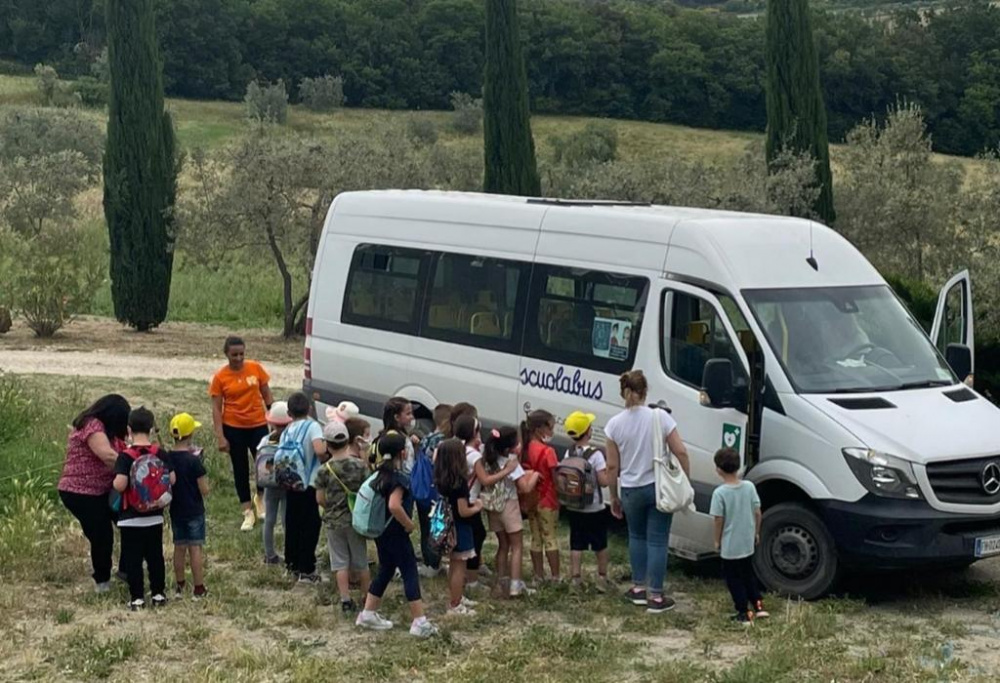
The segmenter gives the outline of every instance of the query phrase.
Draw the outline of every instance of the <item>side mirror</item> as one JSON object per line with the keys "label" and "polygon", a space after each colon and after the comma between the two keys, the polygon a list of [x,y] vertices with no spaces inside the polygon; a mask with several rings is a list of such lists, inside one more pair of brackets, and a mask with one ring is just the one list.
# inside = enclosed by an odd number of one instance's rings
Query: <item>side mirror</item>
{"label": "side mirror", "polygon": [[947,345],[945,355],[946,361],[958,377],[960,381],[965,381],[972,373],[972,353],[970,347],[960,344],[953,343]]}
{"label": "side mirror", "polygon": [[732,406],[734,399],[734,383],[732,362],[727,359],[716,358],[708,360],[704,368],[702,386],[703,398],[707,398],[707,404],[704,399],[702,403],[711,407],[719,408]]}

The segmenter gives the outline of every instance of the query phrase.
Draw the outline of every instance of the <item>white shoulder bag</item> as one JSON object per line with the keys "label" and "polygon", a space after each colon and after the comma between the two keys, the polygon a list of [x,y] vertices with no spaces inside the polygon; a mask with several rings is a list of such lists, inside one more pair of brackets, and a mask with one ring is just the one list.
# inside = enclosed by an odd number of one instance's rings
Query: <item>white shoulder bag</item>
{"label": "white shoulder bag", "polygon": [[657,510],[668,513],[695,511],[693,487],[683,469],[666,446],[662,426],[656,407],[652,411],[653,461],[655,480],[655,497]]}

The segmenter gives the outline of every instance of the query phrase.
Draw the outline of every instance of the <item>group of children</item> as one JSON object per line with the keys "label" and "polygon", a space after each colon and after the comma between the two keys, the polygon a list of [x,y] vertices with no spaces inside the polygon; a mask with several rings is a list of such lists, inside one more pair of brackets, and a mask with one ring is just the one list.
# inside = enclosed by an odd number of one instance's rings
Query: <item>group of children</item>
{"label": "group of children", "polygon": [[[576,411],[562,421],[574,445],[560,458],[550,444],[555,428],[555,416],[541,409],[528,414],[520,426],[481,430],[476,407],[468,403],[435,407],[436,430],[422,439],[409,434],[414,422],[413,407],[407,399],[393,398],[385,406],[382,431],[372,440],[371,428],[350,402],[328,410],[323,427],[310,416],[308,398],[297,392],[286,402],[275,402],[267,412],[271,433],[261,442],[261,449],[297,441],[307,475],[298,490],[265,489],[264,563],[281,564],[301,583],[316,583],[315,557],[321,523],[343,613],[356,615],[355,625],[374,630],[390,630],[394,624],[377,612],[388,584],[398,573],[410,608],[410,633],[423,638],[438,632],[425,616],[419,577],[438,574],[441,559],[428,527],[435,505],[416,504],[417,524],[410,476],[420,459],[430,459],[438,505],[448,505],[454,530],[448,547],[448,615],[472,616],[477,603],[466,595],[479,588],[487,569],[481,558],[488,530],[497,536],[494,592],[511,599],[534,592],[522,578],[524,518],[531,531],[530,557],[535,582],[562,580],[558,524],[561,507],[569,523],[570,577],[575,586],[582,582],[582,557],[587,550],[595,552],[597,572],[593,586],[602,593],[608,589],[608,531],[611,517],[600,490],[610,484],[605,454],[591,444],[595,415]],[[137,460],[152,451],[167,465],[172,489],[170,512],[175,548],[176,598],[185,591],[185,559],[190,558],[195,598],[205,595],[201,550],[206,535],[203,497],[207,492],[205,469],[191,438],[200,424],[185,412],[172,418],[170,427],[174,448],[162,454],[152,442],[153,414],[141,407],[130,415],[131,448],[119,457],[114,485],[126,500]],[[765,615],[750,563],[760,522],[760,504],[752,484],[738,480],[739,456],[724,450],[715,459],[723,484],[713,497],[711,512],[717,519],[717,541],[740,622]],[[133,609],[144,607],[142,562],[148,567],[153,606],[165,604],[161,508],[142,512],[126,504],[120,516],[124,561]],[[357,495],[367,486],[384,500],[386,525],[375,541],[379,567],[371,578],[367,540],[351,523]],[[593,481],[577,483],[589,493],[566,506],[560,464],[574,463]],[[285,560],[275,554],[273,534],[284,503]],[[409,535],[419,528],[424,566],[420,567]],[[363,598],[360,607],[351,594],[352,584],[359,584]]]}

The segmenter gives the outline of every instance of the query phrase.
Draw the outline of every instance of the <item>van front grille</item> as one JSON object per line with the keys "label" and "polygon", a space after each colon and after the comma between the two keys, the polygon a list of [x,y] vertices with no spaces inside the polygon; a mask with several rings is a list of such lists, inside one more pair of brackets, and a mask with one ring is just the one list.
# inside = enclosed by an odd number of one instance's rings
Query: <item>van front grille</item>
{"label": "van front grille", "polygon": [[1000,455],[992,457],[927,464],[926,470],[929,481],[936,496],[942,502],[961,504],[990,505],[1000,502]]}

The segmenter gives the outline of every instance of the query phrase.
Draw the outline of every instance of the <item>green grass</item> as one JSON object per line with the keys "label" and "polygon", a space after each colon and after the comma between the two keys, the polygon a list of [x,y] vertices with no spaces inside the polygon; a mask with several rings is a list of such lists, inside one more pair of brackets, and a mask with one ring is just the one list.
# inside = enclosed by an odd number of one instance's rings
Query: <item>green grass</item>
{"label": "green grass", "polygon": [[[35,408],[25,432],[0,445],[0,476],[48,464],[29,487],[0,482],[0,631],[0,680],[114,680],[178,678],[191,681],[444,680],[503,682],[653,681],[671,683],[760,683],[812,681],[992,681],[1000,662],[974,656],[970,639],[976,633],[996,633],[991,598],[971,580],[946,583],[954,589],[928,589],[922,580],[908,580],[898,596],[874,609],[858,598],[829,599],[810,604],[771,599],[772,619],[747,631],[727,621],[728,596],[714,569],[671,560],[667,580],[680,605],[672,614],[653,618],[621,601],[618,595],[551,585],[524,601],[483,600],[476,617],[463,622],[444,618],[445,579],[421,580],[430,617],[442,627],[442,636],[426,643],[414,640],[401,627],[383,635],[360,632],[341,616],[329,583],[306,591],[261,562],[259,533],[242,534],[228,460],[209,447],[205,456],[213,493],[208,498],[207,582],[213,595],[206,602],[176,601],[158,613],[130,614],[125,609],[126,589],[118,583],[109,595],[94,595],[88,576],[87,547],[74,520],[59,506],[52,486],[58,477],[67,423],[79,407],[103,393],[118,391],[153,408],[162,424],[175,410],[186,409],[207,421],[209,405],[201,382],[143,380],[130,382],[10,377]],[[388,591],[382,612],[399,623],[406,623],[407,608],[397,582]],[[627,578],[625,543],[617,536],[612,543],[612,577]],[[586,558],[585,574],[593,571],[592,558]]]}

